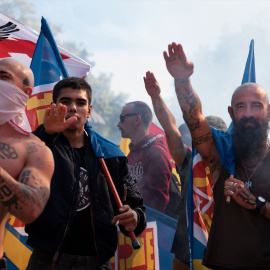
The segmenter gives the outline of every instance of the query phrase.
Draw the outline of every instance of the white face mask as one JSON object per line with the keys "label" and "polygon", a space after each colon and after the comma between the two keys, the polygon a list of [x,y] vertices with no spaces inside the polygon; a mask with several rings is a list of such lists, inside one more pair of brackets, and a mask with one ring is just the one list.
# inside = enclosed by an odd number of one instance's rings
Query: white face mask
{"label": "white face mask", "polygon": [[19,127],[23,125],[25,121],[23,121],[26,104],[29,98],[29,96],[16,86],[14,84],[1,80],[0,81],[0,125],[2,125],[8,122],[12,124],[13,123]]}

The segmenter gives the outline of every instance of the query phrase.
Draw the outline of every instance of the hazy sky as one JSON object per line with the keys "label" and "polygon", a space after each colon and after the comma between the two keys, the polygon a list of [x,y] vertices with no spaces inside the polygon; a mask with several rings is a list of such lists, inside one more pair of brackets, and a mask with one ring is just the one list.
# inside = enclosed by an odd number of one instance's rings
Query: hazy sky
{"label": "hazy sky", "polygon": [[270,86],[270,1],[262,1],[258,0],[250,1],[204,1],[180,0],[176,1],[164,0],[154,0],[150,1],[140,0],[107,1],[97,0],[69,0],[62,1],[58,0],[34,1],[38,17],[43,16],[50,23],[58,24],[64,32],[57,38],[69,41],[74,41],[93,54],[92,60],[96,63],[91,72],[96,76],[100,72],[105,72],[113,75],[111,88],[116,93],[122,92],[129,94],[128,101],[142,100],[151,105],[151,101],[144,88],[143,77],[148,70],[153,71],[162,88],[162,94],[177,120],[178,125],[183,122],[180,110],[175,98],[173,80],[167,71],[163,57],[163,51],[167,49],[167,45],[174,41],[182,44],[189,60],[195,63],[195,72],[190,80],[202,101],[204,115],[220,115],[228,124],[230,120],[227,111],[233,91],[241,82],[251,39],[255,39],[255,54],[257,82],[268,90]]}

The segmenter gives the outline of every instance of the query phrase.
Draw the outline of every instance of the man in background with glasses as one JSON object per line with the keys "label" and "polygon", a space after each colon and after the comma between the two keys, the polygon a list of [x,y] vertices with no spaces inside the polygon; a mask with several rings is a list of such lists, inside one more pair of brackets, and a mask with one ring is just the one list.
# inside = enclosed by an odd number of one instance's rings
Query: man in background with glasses
{"label": "man in background with glasses", "polygon": [[147,104],[141,101],[135,101],[126,104],[123,108],[120,117],[120,121],[117,125],[121,132],[123,138],[130,138],[131,142],[129,146],[131,152],[127,155],[130,173],[132,179],[137,181],[141,193],[144,199],[145,204],[161,212],[165,212],[166,207],[169,201],[169,186],[172,174],[172,170],[164,140],[164,134],[153,134],[148,131],[152,122],[152,114],[151,110]]}

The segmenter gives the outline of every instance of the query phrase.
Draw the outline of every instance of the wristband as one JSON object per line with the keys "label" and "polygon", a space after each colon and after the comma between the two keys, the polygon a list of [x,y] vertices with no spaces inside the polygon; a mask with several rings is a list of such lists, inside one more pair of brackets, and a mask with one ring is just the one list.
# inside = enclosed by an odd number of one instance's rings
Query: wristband
{"label": "wristband", "polygon": [[261,209],[266,203],[266,201],[263,197],[259,196],[257,197],[256,198],[256,208],[253,210],[259,213]]}

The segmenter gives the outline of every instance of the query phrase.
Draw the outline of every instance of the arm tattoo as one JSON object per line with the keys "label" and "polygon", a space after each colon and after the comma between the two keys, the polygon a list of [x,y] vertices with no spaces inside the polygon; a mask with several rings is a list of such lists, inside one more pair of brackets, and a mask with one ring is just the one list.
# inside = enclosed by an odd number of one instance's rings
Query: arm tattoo
{"label": "arm tattoo", "polygon": [[194,137],[193,140],[194,145],[199,145],[204,143],[212,139],[213,137],[213,135],[211,131],[206,134],[206,135],[198,137]]}
{"label": "arm tattoo", "polygon": [[0,200],[5,207],[7,207],[9,212],[14,215],[19,211],[23,210],[24,207],[28,207],[33,205],[42,206],[48,200],[49,196],[49,189],[43,186],[42,181],[37,175],[33,174],[31,170],[28,170],[23,172],[20,183],[20,184],[7,183],[10,182],[0,174]]}
{"label": "arm tattoo", "polygon": [[186,101],[186,102],[190,107],[190,112],[194,109],[198,107],[198,100],[195,96],[194,98],[194,95],[189,95],[191,96],[187,96]]}
{"label": "arm tattoo", "polygon": [[4,159],[8,158],[6,159],[17,159],[18,157],[18,155],[14,147],[10,146],[10,144],[4,143],[0,143],[0,158]]}
{"label": "arm tattoo", "polygon": [[200,127],[199,122],[199,120],[192,117],[189,113],[183,112],[183,117],[186,123],[187,124],[191,131],[195,131],[196,129]]}
{"label": "arm tattoo", "polygon": [[255,196],[252,195],[250,191],[245,188],[242,188],[240,185],[238,188],[239,192],[239,196],[243,199],[244,202],[252,206],[256,206],[256,200]]}

